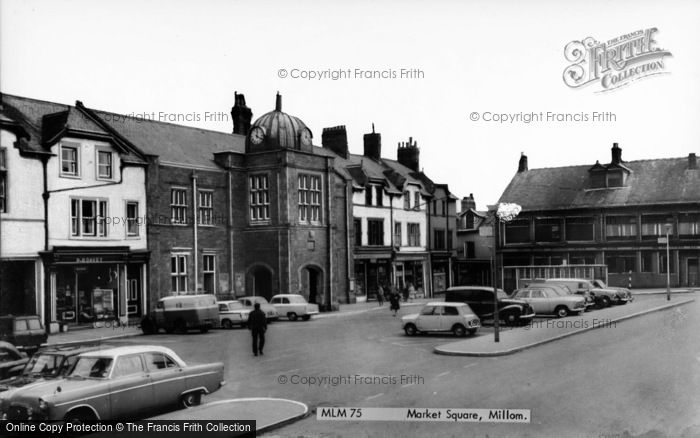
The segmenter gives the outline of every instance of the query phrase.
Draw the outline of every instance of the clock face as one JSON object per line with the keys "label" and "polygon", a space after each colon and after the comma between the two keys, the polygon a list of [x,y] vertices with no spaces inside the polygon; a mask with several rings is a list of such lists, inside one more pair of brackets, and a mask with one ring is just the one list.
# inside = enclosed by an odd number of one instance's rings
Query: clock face
{"label": "clock face", "polygon": [[308,129],[304,129],[301,133],[300,135],[301,143],[305,145],[310,145],[312,140],[311,133]]}
{"label": "clock face", "polygon": [[250,135],[250,139],[251,143],[258,145],[262,142],[265,136],[264,130],[260,127],[256,127],[251,131]]}

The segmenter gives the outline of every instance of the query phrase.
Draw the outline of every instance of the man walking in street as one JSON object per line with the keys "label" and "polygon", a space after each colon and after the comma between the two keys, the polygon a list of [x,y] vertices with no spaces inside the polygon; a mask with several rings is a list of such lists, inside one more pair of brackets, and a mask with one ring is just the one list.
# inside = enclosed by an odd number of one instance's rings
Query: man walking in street
{"label": "man walking in street", "polygon": [[258,353],[263,356],[263,349],[265,341],[265,333],[267,326],[266,314],[260,310],[260,303],[254,303],[254,310],[250,312],[248,322],[248,327],[252,334],[252,346],[254,355],[258,357]]}

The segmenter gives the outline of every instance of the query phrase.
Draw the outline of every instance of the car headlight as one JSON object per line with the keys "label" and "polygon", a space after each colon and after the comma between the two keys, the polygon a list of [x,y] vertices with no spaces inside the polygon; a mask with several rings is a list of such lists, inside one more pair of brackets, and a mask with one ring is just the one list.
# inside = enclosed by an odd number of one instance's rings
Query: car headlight
{"label": "car headlight", "polygon": [[39,397],[39,402],[38,407],[41,412],[44,412],[48,411],[48,403],[44,400],[40,398]]}

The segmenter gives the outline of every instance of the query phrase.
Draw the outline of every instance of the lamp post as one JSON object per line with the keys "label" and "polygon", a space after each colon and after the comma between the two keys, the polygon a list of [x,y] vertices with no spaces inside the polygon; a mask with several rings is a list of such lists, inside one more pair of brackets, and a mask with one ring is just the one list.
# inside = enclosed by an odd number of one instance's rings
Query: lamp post
{"label": "lamp post", "polygon": [[672,224],[665,224],[666,238],[666,252],[667,258],[666,262],[667,266],[666,265],[667,275],[667,301],[670,301],[670,254],[669,239],[669,235],[672,231]]}
{"label": "lamp post", "polygon": [[[492,271],[492,277],[494,293],[493,295],[494,321],[494,342],[500,342],[499,331],[499,324],[500,316],[498,310],[498,303],[496,277],[496,253],[498,233],[494,231],[494,241]],[[521,210],[521,206],[513,203],[499,203],[495,215],[496,222],[495,226],[500,228],[500,223],[508,223],[517,217]]]}

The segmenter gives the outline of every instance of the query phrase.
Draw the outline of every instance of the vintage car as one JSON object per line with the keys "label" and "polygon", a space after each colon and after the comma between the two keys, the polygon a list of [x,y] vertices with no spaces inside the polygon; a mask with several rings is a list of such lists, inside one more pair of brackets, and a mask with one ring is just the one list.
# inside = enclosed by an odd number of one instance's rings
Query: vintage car
{"label": "vintage car", "polygon": [[[0,341],[0,379],[6,379],[21,374],[23,368],[29,359],[18,350],[15,346],[8,342]],[[0,391],[2,391],[2,385],[0,380]]]}
{"label": "vintage car", "polygon": [[[587,290],[581,290],[574,292],[571,288],[575,286],[571,284],[568,285],[559,283],[549,282],[545,283],[542,281],[536,281],[536,282],[528,284],[524,287],[541,287],[546,286],[555,289],[558,294],[563,295],[571,295],[580,296],[584,298],[586,308],[585,311],[590,311],[596,307],[596,303],[593,295]],[[517,290],[512,293],[514,294]]]}
{"label": "vintage car", "polygon": [[0,391],[5,391],[11,388],[18,388],[40,380],[61,378],[65,376],[75,363],[79,354],[99,349],[100,347],[96,345],[82,345],[80,346],[71,346],[51,347],[42,349],[33,355],[30,360],[25,359],[17,374],[13,377],[7,378],[0,380]]}
{"label": "vintage car", "polygon": [[309,304],[303,296],[298,294],[280,294],[273,296],[270,302],[274,307],[279,315],[286,316],[290,321],[294,321],[300,318],[305,321],[309,320],[311,316],[319,313],[319,309],[317,304]]}
{"label": "vintage car", "polygon": [[472,335],[476,333],[481,324],[479,319],[468,305],[464,303],[440,302],[431,302],[424,305],[419,313],[407,315],[402,317],[402,323],[404,331],[408,336],[412,336],[418,333],[437,332],[451,332],[456,336],[463,336],[467,333]]}
{"label": "vintage car", "polygon": [[242,303],[244,307],[249,309],[253,311],[255,302],[260,303],[260,309],[265,313],[267,321],[278,320],[279,318],[279,314],[273,305],[269,304],[266,298],[259,296],[248,296],[246,297],[238,298],[238,301]]}
{"label": "vintage car", "polygon": [[576,294],[583,295],[589,293],[592,297],[595,303],[598,308],[604,308],[609,306],[614,303],[624,304],[631,299],[631,295],[611,288],[600,288],[595,285],[592,280],[580,278],[549,278],[542,281],[546,283],[563,284],[567,286]]}
{"label": "vintage car", "polygon": [[[494,291],[492,287],[478,286],[455,286],[447,289],[445,296],[445,301],[450,302],[462,302],[468,304],[477,316],[481,319],[493,319],[494,315]],[[535,315],[533,309],[525,301],[510,298],[503,290],[498,289],[496,297],[499,319],[504,321],[509,325],[526,325]]]}
{"label": "vintage car", "polygon": [[159,346],[124,346],[81,354],[66,378],[39,383],[0,394],[0,419],[12,421],[55,421],[78,422],[127,418],[135,419],[177,404],[186,407],[200,404],[202,394],[208,394],[217,390],[224,384],[222,363],[188,365],[172,350]]}
{"label": "vintage car", "polygon": [[570,294],[553,287],[548,287],[545,283],[540,286],[531,285],[526,288],[516,290],[513,294],[513,298],[527,302],[534,310],[537,315],[554,315],[560,318],[572,314],[584,312],[586,307],[584,297]]}
{"label": "vintage car", "polygon": [[227,301],[219,301],[217,302],[219,309],[219,321],[220,327],[227,329],[231,329],[232,327],[237,325],[243,327],[247,324],[249,314],[253,309],[246,307],[238,300],[229,300]]}
{"label": "vintage car", "polygon": [[6,316],[0,316],[0,341],[9,342],[19,349],[25,349],[31,352],[36,351],[40,345],[46,342],[47,338],[47,334],[43,326],[39,317],[35,315],[31,316],[18,316],[8,315]]}
{"label": "vintage car", "polygon": [[613,299],[612,302],[616,304],[623,305],[634,300],[634,298],[630,290],[630,289],[622,287],[614,287],[606,285],[606,283],[599,279],[595,279],[591,281],[597,288],[605,290],[611,290],[616,291],[616,295]]}
{"label": "vintage car", "polygon": [[167,333],[185,333],[189,330],[195,329],[205,333],[211,328],[219,325],[219,311],[215,296],[210,294],[199,294],[197,295],[181,295],[164,297],[157,301],[155,310],[152,315],[146,315],[141,322],[141,327],[144,334],[153,334],[164,328]]}

